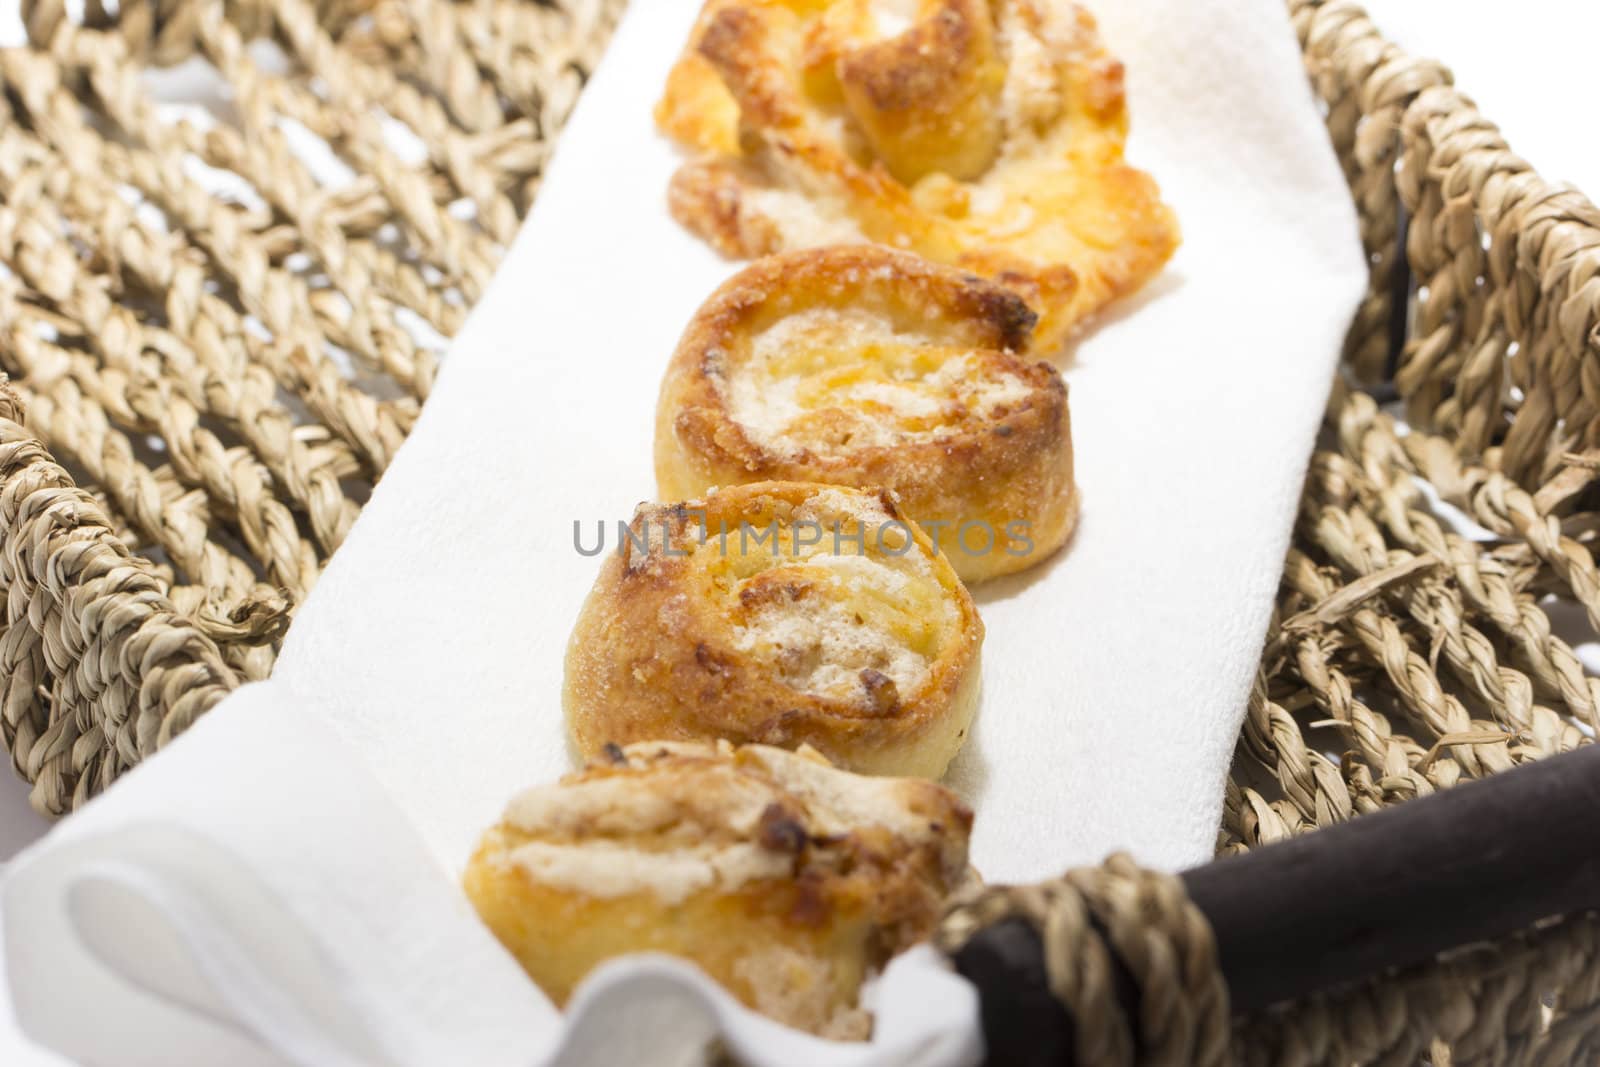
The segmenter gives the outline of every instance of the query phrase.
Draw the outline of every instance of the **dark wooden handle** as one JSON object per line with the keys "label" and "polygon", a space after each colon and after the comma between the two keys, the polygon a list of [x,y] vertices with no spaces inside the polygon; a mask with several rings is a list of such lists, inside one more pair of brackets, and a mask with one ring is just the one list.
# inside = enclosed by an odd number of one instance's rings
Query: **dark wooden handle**
{"label": "dark wooden handle", "polygon": [[[1212,924],[1235,1013],[1246,1013],[1395,968],[1422,963],[1451,948],[1505,937],[1546,918],[1600,907],[1600,746],[1591,746],[1243,855],[1222,859],[1181,875],[1191,898]],[[956,968],[979,987],[991,1063],[1058,1065],[1072,1063],[1072,1021],[1048,991],[1040,942],[1030,926],[1012,919],[980,932],[955,956]]]}

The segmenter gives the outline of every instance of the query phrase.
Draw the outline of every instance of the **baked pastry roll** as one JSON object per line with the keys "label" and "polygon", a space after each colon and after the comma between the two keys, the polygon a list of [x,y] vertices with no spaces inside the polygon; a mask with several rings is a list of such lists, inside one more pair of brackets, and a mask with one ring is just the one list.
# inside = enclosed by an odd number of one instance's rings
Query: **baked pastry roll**
{"label": "baked pastry roll", "polygon": [[532,788],[511,801],[501,823],[486,832],[464,875],[465,889],[483,920],[548,995],[562,1005],[587,972],[608,958],[653,950],[689,958],[746,1005],[789,1025],[838,1039],[868,1037],[870,1018],[857,1006],[862,980],[897,953],[930,934],[947,895],[966,877],[971,812],[948,790],[924,780],[868,778],[839,771],[809,749],[797,754],[764,746],[648,743],[607,749],[602,759],[554,785]]}
{"label": "baked pastry roll", "polygon": [[807,743],[841,766],[866,773],[939,777],[966,737],[976,706],[982,625],[968,593],[948,563],[887,493],[801,483],[765,482],[723,489],[685,504],[641,505],[586,600],[569,643],[563,699],[574,745],[585,758],[597,758],[608,745],[659,739],[752,742],[794,748]]}
{"label": "baked pastry roll", "polygon": [[1053,366],[1024,357],[1034,316],[1018,296],[993,283],[881,246],[855,245],[785,254],[760,260],[728,282],[695,314],[668,368],[658,405],[655,456],[660,495],[669,500],[696,498],[715,486],[770,479],[887,487],[897,492],[901,508],[926,529],[963,579],[970,582],[1020,570],[1044,559],[1065,543],[1075,523],[1077,506],[1066,386]]}
{"label": "baked pastry roll", "polygon": [[657,107],[658,125],[693,154],[670,185],[670,209],[681,222],[728,255],[744,257],[849,240],[885,243],[983,274],[1017,290],[1040,315],[1038,344],[1051,350],[1081,321],[1153,276],[1177,247],[1178,227],[1152,179],[1122,159],[1128,123],[1121,64],[1105,51],[1092,16],[1066,0],[709,0]]}

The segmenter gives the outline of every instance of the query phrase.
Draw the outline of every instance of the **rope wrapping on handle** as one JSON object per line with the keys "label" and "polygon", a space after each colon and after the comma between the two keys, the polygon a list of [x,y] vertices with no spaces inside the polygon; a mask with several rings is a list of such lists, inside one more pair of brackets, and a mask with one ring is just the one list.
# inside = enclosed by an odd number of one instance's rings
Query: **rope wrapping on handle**
{"label": "rope wrapping on handle", "polygon": [[[989,887],[951,905],[934,940],[944,955],[955,958],[979,931],[1006,920],[1019,919],[1033,928],[1042,943],[1049,991],[1071,1020],[1075,1063],[1109,1067],[1217,1067],[1230,1062],[1229,1000],[1209,923],[1189,899],[1179,878],[1141,868],[1126,854],[1115,854],[1099,867],[1071,870],[1059,879],[1035,885]],[[1003,991],[985,990],[985,995],[1003,995]]]}

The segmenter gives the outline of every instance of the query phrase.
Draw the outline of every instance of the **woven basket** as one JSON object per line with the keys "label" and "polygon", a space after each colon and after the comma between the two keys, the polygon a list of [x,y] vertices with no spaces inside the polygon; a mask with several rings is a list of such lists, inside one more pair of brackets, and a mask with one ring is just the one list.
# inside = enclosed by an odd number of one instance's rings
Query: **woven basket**
{"label": "woven basket", "polygon": [[[441,355],[529,206],[552,142],[622,6],[621,0],[153,0],[122,0],[113,16],[94,0],[73,20],[60,0],[23,0],[31,47],[0,51],[0,358],[16,394],[0,396],[0,714],[5,740],[39,810],[59,814],[85,801],[245,681],[266,675],[288,622],[426,400]],[[1446,68],[1401,54],[1347,0],[1288,0],[1360,216],[1373,274],[1310,471],[1275,615],[1227,793],[1219,851],[1251,849],[1585,744],[1600,719],[1600,683],[1586,676],[1571,646],[1600,634],[1600,578],[1593,549],[1600,522],[1600,213],[1577,193],[1543,183],[1452,85]],[[1106,1033],[1107,1062],[1563,1063],[1600,1060],[1600,929],[1576,917],[1401,975],[1231,1024],[1205,966],[1165,989],[1173,1018],[1223,1017],[1151,1040],[1147,1025],[1061,986],[1083,1034]],[[1152,929],[1172,886],[1117,863],[1006,904],[1042,918],[1069,904],[1119,930],[1119,886],[1157,886],[1128,898]],[[162,103],[148,72],[181,63],[205,65],[225,86],[207,117]],[[296,139],[322,142],[344,169],[326,182],[299,161]],[[238,177],[238,199],[209,194],[197,173]],[[416,159],[385,134],[384,116],[416,135]],[[1447,517],[1453,508],[1489,533],[1474,540]]]}

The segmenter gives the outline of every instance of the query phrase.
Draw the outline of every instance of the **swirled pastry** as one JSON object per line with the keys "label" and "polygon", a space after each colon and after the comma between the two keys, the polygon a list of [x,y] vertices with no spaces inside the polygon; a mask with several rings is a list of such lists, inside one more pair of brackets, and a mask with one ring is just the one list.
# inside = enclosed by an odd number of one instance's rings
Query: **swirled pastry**
{"label": "swirled pastry", "polygon": [[653,950],[687,957],[747,1005],[792,1026],[837,1038],[865,1038],[871,1021],[857,1005],[862,980],[898,952],[930,934],[946,895],[965,878],[971,814],[949,790],[923,780],[866,778],[835,769],[813,752],[793,753],[764,746],[647,743],[606,750],[603,759],[554,785],[527,790],[510,803],[500,824],[487,831],[464,875],[465,890],[485,922],[548,995],[560,1005],[590,970],[610,957]]}
{"label": "swirled pastry", "polygon": [[1055,368],[1023,357],[1034,317],[1020,298],[996,284],[881,246],[855,245],[784,254],[760,260],[725,284],[693,318],[665,375],[657,413],[656,470],[662,499],[696,498],[715,486],[770,479],[887,487],[897,492],[902,509],[926,529],[963,579],[973,581],[1023,569],[1045,558],[1066,542],[1078,513],[1066,387]]}
{"label": "swirled pastry", "polygon": [[679,220],[728,255],[750,257],[790,248],[863,240],[896,246],[985,275],[1017,290],[1038,312],[1041,351],[1055,347],[1074,325],[1153,276],[1178,245],[1178,227],[1152,179],[1122,160],[1128,122],[1121,64],[1106,52],[1091,16],[1067,0],[709,0],[656,110],[660,127],[695,154],[673,178],[669,206]]}
{"label": "swirled pastry", "polygon": [[606,560],[571,635],[563,696],[574,746],[587,758],[596,758],[607,745],[650,740],[725,740],[795,747],[808,743],[843,768],[875,774],[940,776],[962,743],[975,711],[982,626],[969,594],[923,532],[903,515],[890,494],[813,484],[766,482],[722,489],[690,503],[640,506],[614,554]]}

